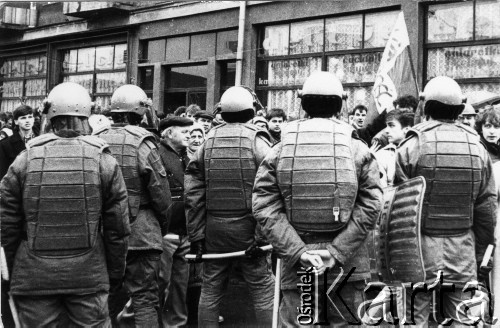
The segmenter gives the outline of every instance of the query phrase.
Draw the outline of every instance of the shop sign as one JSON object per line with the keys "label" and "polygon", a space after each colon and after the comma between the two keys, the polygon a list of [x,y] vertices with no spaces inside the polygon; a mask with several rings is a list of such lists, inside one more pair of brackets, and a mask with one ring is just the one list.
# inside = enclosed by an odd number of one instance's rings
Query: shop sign
{"label": "shop sign", "polygon": [[329,57],[328,62],[328,70],[333,73],[344,83],[374,82],[375,78],[380,62],[382,56],[382,52],[374,52],[376,53],[353,54]]}
{"label": "shop sign", "polygon": [[441,75],[448,76],[455,79],[500,77],[500,44],[490,44],[488,45],[454,47],[450,47],[434,49],[430,49],[428,53],[428,79]]}
{"label": "shop sign", "polygon": [[307,77],[314,71],[321,70],[321,57],[308,57],[310,58],[305,58],[285,60],[267,61],[267,70],[261,70],[262,75],[258,79],[258,86],[289,86],[302,85]]}

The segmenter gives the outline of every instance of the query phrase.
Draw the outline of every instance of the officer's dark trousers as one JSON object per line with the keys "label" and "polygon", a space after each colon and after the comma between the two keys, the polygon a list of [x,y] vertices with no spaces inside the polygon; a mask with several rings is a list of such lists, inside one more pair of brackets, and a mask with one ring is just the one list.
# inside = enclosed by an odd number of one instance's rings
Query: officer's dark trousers
{"label": "officer's dark trousers", "polygon": [[228,286],[230,269],[233,264],[241,265],[243,278],[247,284],[256,315],[257,321],[254,326],[265,327],[269,327],[272,321],[272,318],[274,277],[267,263],[267,258],[264,256],[256,259],[243,258],[237,259],[228,259],[212,260],[204,262],[204,269],[202,289],[199,303],[198,324],[201,327],[218,327],[219,311],[220,304],[223,297]]}
{"label": "officer's dark trousers", "polygon": [[[127,257],[127,263],[124,282],[124,287],[132,301],[132,306],[134,314],[135,327],[143,327],[148,328],[153,327],[159,327],[159,292],[158,283],[161,264],[160,259],[160,252],[153,250],[142,251],[129,250]],[[111,305],[110,307],[111,317],[114,323],[117,315],[123,308],[117,308],[114,294],[110,301]]]}
{"label": "officer's dark trousers", "polygon": [[60,318],[64,317],[65,312],[69,323],[65,322],[65,326],[70,327],[91,327],[106,328],[111,326],[108,311],[108,292],[99,292],[82,295],[59,295],[37,296],[15,296],[15,300],[19,316],[20,322],[22,327],[58,327]]}

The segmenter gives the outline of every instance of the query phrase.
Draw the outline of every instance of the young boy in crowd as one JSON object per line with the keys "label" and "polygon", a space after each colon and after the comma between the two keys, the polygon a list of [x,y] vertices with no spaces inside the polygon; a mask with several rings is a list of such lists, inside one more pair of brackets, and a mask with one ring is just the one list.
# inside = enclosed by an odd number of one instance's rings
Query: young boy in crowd
{"label": "young boy in crowd", "polygon": [[359,105],[355,106],[351,114],[350,115],[351,124],[356,130],[362,128],[364,124],[367,114],[367,107],[363,105]]}
{"label": "young boy in crowd", "polygon": [[266,116],[268,123],[268,130],[271,135],[272,139],[272,143],[275,144],[281,141],[281,125],[287,121],[287,116],[283,109],[278,108],[274,108],[269,110]]}
{"label": "young boy in crowd", "polygon": [[[417,109],[418,105],[418,99],[411,95],[404,95],[397,98],[393,103],[394,109],[399,110],[402,112],[406,112],[415,113]],[[376,151],[384,147],[388,144],[387,135],[385,129],[375,135],[372,139],[371,145],[373,146],[373,151]]]}
{"label": "young boy in crowd", "polygon": [[0,181],[6,173],[9,167],[13,162],[19,153],[21,153],[26,148],[25,144],[36,136],[33,131],[34,119],[34,110],[29,106],[25,105],[21,105],[15,109],[13,113],[13,117],[15,125],[12,136],[4,139],[0,142]]}
{"label": "young boy in crowd", "polygon": [[202,126],[203,126],[205,135],[209,132],[212,127],[212,122],[214,119],[214,115],[204,110],[200,110],[195,113],[193,117],[196,120],[194,121]]}
{"label": "young boy in crowd", "polygon": [[201,109],[198,105],[194,104],[190,104],[186,109],[185,113],[185,117],[192,120],[193,121],[195,121],[194,115],[199,111],[201,111]]}
{"label": "young boy in crowd", "polygon": [[405,137],[408,130],[414,125],[414,113],[397,109],[388,113],[386,117],[386,137],[388,138],[389,144],[375,153],[375,156],[379,165],[381,176],[380,180],[383,187],[386,187],[393,184],[395,174],[396,150],[399,144]]}

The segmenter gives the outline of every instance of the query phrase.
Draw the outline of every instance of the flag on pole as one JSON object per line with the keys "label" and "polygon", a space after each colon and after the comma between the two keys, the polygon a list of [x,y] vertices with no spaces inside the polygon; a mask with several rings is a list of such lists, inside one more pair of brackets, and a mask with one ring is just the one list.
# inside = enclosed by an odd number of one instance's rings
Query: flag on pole
{"label": "flag on pole", "polygon": [[367,121],[372,121],[375,117],[386,109],[391,110],[393,107],[393,102],[398,97],[404,95],[412,95],[418,98],[419,92],[409,47],[409,38],[403,12],[400,12],[385,47],[372,91],[373,101],[374,102],[369,110]]}

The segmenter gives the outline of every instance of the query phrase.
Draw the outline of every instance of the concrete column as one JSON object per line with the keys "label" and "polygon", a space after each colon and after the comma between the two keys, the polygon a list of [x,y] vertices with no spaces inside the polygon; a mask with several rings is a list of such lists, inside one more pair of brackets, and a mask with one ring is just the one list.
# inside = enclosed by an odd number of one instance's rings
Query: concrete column
{"label": "concrete column", "polygon": [[423,45],[425,40],[424,29],[425,20],[424,17],[425,11],[420,3],[416,1],[401,1],[401,9],[404,13],[406,23],[410,42],[410,50],[414,67],[417,77],[417,79],[420,90],[422,90],[423,81],[424,63],[423,59],[424,57],[424,49]]}
{"label": "concrete column", "polygon": [[208,73],[207,80],[207,86],[206,109],[207,111],[211,112],[215,104],[218,100],[220,91],[220,83],[221,73],[220,66],[215,57],[208,57],[208,64],[207,69]]}
{"label": "concrete column", "polygon": [[153,108],[157,109],[158,113],[164,113],[164,108],[163,110],[165,91],[164,93],[165,79],[165,75],[163,71],[161,63],[154,63],[154,80],[153,89]]}

